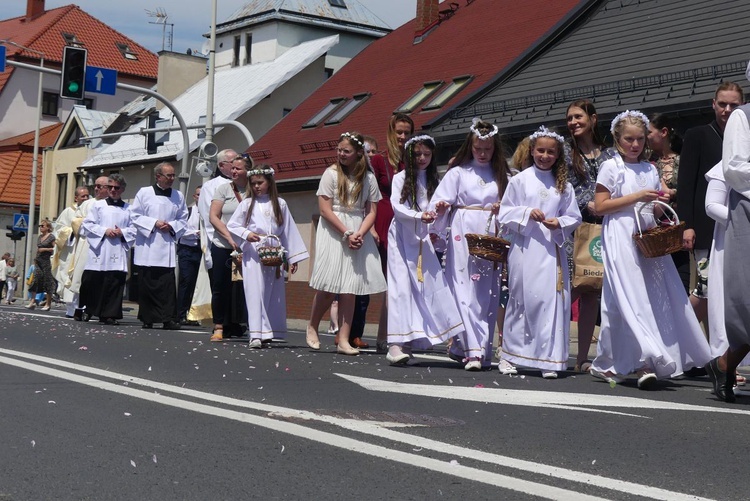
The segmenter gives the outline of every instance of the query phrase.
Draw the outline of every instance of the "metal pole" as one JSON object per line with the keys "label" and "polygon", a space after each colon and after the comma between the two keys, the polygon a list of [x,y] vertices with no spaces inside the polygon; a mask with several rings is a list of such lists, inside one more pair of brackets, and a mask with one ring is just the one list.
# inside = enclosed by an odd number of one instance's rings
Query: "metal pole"
{"label": "metal pole", "polygon": [[213,141],[214,124],[213,123],[214,95],[215,56],[216,36],[217,12],[217,0],[212,0],[212,10],[210,38],[208,75],[207,90],[206,133],[206,141]]}
{"label": "metal pole", "polygon": [[[27,230],[26,241],[26,250],[24,264],[25,271],[27,264],[31,262],[32,251],[33,249],[32,243],[33,241],[32,237],[35,227],[36,190],[38,169],[39,138],[40,134],[41,118],[41,108],[43,84],[43,73],[39,72],[37,100],[36,121],[33,151],[32,168],[29,207],[29,226]],[[23,298],[27,294],[29,286],[24,280],[23,293]],[[44,54],[40,55],[40,67],[44,68]]]}

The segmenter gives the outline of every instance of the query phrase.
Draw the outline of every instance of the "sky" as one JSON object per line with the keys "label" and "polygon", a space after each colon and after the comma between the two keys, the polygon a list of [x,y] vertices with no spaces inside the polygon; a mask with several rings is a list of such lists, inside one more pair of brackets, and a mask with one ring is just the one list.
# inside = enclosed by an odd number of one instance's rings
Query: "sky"
{"label": "sky", "polygon": [[[48,10],[74,3],[86,12],[131,38],[154,52],[162,51],[162,26],[148,24],[156,20],[147,14],[146,10],[153,11],[161,7],[168,15],[168,22],[174,24],[173,52],[185,52],[188,48],[200,50],[205,40],[201,34],[209,32],[211,21],[211,0],[135,0],[125,1],[103,0],[46,0],[46,9]],[[360,0],[370,11],[394,29],[416,16],[416,0]],[[234,12],[247,3],[247,0],[217,0],[217,22],[220,23],[230,17]],[[26,10],[26,0],[2,0],[3,6],[0,17],[9,18],[24,15]]]}

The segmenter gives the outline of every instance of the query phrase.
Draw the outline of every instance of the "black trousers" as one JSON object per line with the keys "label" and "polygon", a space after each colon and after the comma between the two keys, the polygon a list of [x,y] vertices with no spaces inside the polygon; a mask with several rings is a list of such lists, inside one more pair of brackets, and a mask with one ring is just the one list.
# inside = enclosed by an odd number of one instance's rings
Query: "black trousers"
{"label": "black trousers", "polygon": [[177,298],[178,306],[178,318],[182,320],[186,319],[188,313],[192,302],[202,257],[202,252],[200,246],[177,245],[177,254],[179,267],[178,294]]}
{"label": "black trousers", "polygon": [[231,255],[232,249],[225,249],[212,245],[211,250],[213,265],[211,272],[213,279],[211,284],[212,296],[212,312],[214,324],[226,326],[239,324],[247,322],[247,312],[243,285],[242,281],[232,282],[231,277]]}
{"label": "black trousers", "polygon": [[139,271],[139,308],[138,319],[145,323],[164,323],[177,321],[177,311],[175,273],[174,267],[154,267],[140,266]]}
{"label": "black trousers", "polygon": [[359,295],[355,297],[355,303],[350,335],[350,343],[356,338],[361,338],[363,335],[364,329],[366,322],[366,315],[370,300],[370,295]]}
{"label": "black trousers", "polygon": [[122,304],[127,273],[120,271],[103,271],[85,270],[82,275],[79,297],[79,308],[85,308],[86,313],[101,319],[123,319]]}

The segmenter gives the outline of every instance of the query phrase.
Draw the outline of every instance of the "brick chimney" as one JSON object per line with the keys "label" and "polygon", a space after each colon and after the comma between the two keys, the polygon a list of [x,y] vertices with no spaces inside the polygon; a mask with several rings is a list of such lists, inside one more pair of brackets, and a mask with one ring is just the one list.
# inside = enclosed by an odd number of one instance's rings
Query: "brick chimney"
{"label": "brick chimney", "polygon": [[45,12],[45,0],[27,0],[27,6],[25,22],[29,22],[33,20],[41,15]]}
{"label": "brick chimney", "polygon": [[418,36],[422,34],[439,20],[439,0],[417,0],[416,21],[416,35]]}

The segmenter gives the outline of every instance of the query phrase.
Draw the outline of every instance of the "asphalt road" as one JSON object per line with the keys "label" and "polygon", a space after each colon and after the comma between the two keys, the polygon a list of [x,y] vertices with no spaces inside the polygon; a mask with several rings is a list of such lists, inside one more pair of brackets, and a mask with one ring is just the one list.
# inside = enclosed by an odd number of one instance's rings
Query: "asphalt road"
{"label": "asphalt road", "polygon": [[491,499],[736,500],[749,498],[745,461],[750,445],[746,430],[750,421],[750,396],[730,405],[715,401],[706,378],[661,382],[658,392],[639,392],[634,380],[612,387],[589,376],[565,373],[557,380],[544,380],[532,369],[513,377],[491,372],[467,373],[439,351],[419,355],[420,366],[395,368],[374,352],[351,358],[333,353],[332,338],[323,335],[324,349],[317,353],[306,348],[302,331],[290,331],[288,338],[262,350],[249,350],[246,340],[209,343],[206,330],[175,331],[143,330],[132,316],[116,327],[63,319],[60,309],[44,314],[13,306],[0,309],[0,500],[287,499]]}

